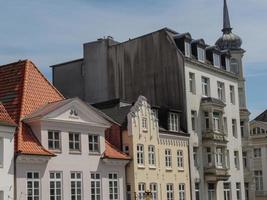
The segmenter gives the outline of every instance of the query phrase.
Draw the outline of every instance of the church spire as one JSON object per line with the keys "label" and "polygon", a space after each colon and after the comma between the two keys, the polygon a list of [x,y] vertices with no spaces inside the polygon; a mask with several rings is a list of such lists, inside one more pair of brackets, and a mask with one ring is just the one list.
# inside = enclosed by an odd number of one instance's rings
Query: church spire
{"label": "church spire", "polygon": [[230,33],[232,29],[230,23],[230,19],[228,10],[227,1],[228,0],[224,0],[224,4],[223,15],[223,27],[222,31],[225,35],[225,33]]}

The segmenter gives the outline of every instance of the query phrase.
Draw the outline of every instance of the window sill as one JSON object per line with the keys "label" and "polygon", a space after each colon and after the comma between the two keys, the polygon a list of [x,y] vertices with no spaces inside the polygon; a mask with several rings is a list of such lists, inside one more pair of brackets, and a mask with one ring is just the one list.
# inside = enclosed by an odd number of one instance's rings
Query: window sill
{"label": "window sill", "polygon": [[89,152],[89,154],[87,155],[94,156],[101,156],[101,153],[97,152]]}
{"label": "window sill", "polygon": [[61,150],[49,149],[49,151],[50,151],[57,154],[61,154],[63,152]]}
{"label": "window sill", "polygon": [[166,171],[173,171],[173,169],[171,168],[166,168]]}
{"label": "window sill", "polygon": [[145,166],[143,165],[138,165],[138,169],[145,169]]}
{"label": "window sill", "polygon": [[185,171],[184,168],[178,168],[178,172],[184,172]]}
{"label": "window sill", "polygon": [[147,133],[148,131],[148,129],[143,129],[142,132]]}
{"label": "window sill", "polygon": [[80,155],[81,155],[81,151],[69,151],[69,154]]}
{"label": "window sill", "polygon": [[149,169],[154,170],[156,169],[156,166],[149,166]]}

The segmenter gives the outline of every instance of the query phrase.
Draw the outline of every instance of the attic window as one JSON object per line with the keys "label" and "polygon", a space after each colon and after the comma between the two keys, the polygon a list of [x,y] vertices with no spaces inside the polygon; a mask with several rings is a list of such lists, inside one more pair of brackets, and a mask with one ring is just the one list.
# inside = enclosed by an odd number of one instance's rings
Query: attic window
{"label": "attic window", "polygon": [[226,57],[225,60],[225,66],[227,71],[230,71],[230,59]]}
{"label": "attic window", "polygon": [[191,46],[189,42],[185,42],[185,56],[187,57],[191,57]]}
{"label": "attic window", "polygon": [[197,47],[198,61],[199,59],[199,61],[204,63],[205,61],[205,50],[203,48],[199,47]]}
{"label": "attic window", "polygon": [[213,53],[213,62],[214,66],[220,68],[221,64],[220,63],[220,55],[219,55],[215,53]]}
{"label": "attic window", "polygon": [[178,132],[179,130],[179,114],[177,113],[170,112],[169,115],[168,122],[168,126],[170,131]]}

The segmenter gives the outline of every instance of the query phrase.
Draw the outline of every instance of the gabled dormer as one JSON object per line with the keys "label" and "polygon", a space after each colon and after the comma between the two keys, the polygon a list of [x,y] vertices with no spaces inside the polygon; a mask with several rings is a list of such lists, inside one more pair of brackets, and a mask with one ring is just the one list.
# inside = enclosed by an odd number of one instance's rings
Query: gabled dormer
{"label": "gabled dormer", "polygon": [[174,37],[175,42],[179,50],[183,53],[185,57],[189,57],[190,58],[192,54],[191,49],[191,43],[192,39],[190,33],[184,33],[182,34],[178,34],[178,35]]}
{"label": "gabled dormer", "polygon": [[206,56],[208,63],[209,63],[215,67],[220,68],[221,68],[222,65],[221,54],[220,50],[215,46],[210,46],[206,48]]}
{"label": "gabled dormer", "polygon": [[200,62],[205,63],[206,61],[206,54],[205,50],[206,46],[205,41],[203,39],[199,39],[197,40],[193,40],[191,43],[192,53],[193,57],[197,59]]}

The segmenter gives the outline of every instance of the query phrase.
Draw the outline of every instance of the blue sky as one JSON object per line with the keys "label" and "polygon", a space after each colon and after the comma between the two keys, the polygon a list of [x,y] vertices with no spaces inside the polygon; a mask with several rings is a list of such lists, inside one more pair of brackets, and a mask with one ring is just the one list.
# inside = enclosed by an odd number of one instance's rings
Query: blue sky
{"label": "blue sky", "polygon": [[[223,0],[55,0],[49,0],[43,1],[39,0],[16,0],[8,1],[0,0],[0,64],[3,64],[27,58],[32,60],[51,81],[51,71],[49,66],[58,63],[82,57],[82,44],[86,42],[94,40],[101,37],[111,35],[115,40],[122,41],[159,29],[163,27],[168,27],[179,32],[190,32],[193,38],[204,38],[207,44],[213,44],[221,34],[222,18],[222,6]],[[248,105],[253,117],[267,108],[267,92],[265,92],[265,86],[267,78],[267,30],[267,0],[228,0],[228,3],[233,31],[243,39],[243,48],[247,51],[244,58],[245,71],[247,83],[247,87]]]}

